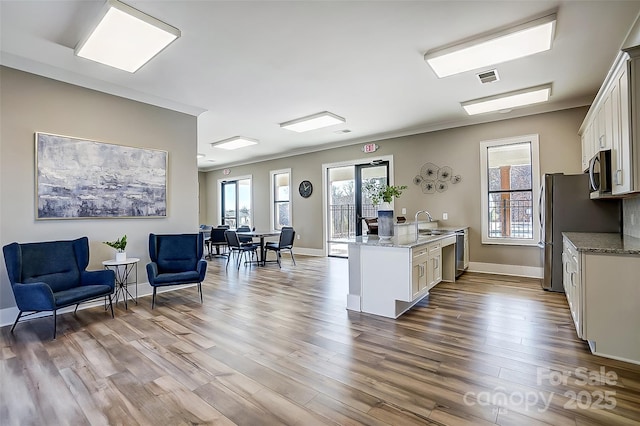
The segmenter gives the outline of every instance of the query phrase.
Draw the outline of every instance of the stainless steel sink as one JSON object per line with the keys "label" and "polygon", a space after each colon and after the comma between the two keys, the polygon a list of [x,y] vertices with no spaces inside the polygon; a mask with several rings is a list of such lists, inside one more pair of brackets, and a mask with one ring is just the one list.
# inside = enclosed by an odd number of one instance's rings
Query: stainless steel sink
{"label": "stainless steel sink", "polygon": [[432,229],[422,229],[418,231],[420,235],[434,236],[439,235],[444,235],[453,233],[453,231],[446,230]]}

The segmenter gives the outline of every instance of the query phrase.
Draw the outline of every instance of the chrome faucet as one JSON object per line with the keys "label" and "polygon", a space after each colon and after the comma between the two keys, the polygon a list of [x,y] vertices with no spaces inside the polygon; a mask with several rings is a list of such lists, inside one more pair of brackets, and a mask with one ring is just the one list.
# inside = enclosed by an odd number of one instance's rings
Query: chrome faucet
{"label": "chrome faucet", "polygon": [[432,216],[428,211],[424,210],[420,211],[418,211],[415,215],[414,222],[415,220],[415,228],[416,240],[419,236],[419,230],[418,217],[420,213],[424,213],[428,216],[429,222],[432,222],[433,220]]}

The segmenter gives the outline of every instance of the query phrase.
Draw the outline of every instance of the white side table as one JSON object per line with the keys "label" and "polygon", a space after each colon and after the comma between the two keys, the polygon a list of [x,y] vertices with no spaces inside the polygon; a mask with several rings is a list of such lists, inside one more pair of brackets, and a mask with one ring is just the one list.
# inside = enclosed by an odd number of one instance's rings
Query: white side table
{"label": "white side table", "polygon": [[[138,258],[127,258],[122,261],[117,261],[113,259],[104,261],[102,263],[105,269],[112,269],[115,273],[116,296],[114,304],[117,304],[119,296],[121,295],[125,304],[125,309],[128,309],[127,302],[127,296],[137,304],[137,283],[138,279],[137,272],[137,263],[141,260]],[[129,291],[128,287],[129,284],[135,284],[135,299]]]}

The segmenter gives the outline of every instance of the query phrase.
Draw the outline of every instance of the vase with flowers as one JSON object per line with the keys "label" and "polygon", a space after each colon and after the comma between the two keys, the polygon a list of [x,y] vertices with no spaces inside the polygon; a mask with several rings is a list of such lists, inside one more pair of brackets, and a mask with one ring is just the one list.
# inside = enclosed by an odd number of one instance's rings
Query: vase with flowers
{"label": "vase with flowers", "polygon": [[399,198],[403,190],[407,189],[407,185],[387,185],[374,180],[370,180],[363,185],[364,190],[374,206],[381,204],[378,210],[378,235],[380,239],[387,240],[393,237],[393,210],[390,204],[394,198]]}
{"label": "vase with flowers", "polygon": [[115,249],[116,253],[115,260],[119,262],[126,260],[126,254],[125,250],[127,243],[127,238],[126,234],[121,238],[111,242],[105,242],[103,243]]}

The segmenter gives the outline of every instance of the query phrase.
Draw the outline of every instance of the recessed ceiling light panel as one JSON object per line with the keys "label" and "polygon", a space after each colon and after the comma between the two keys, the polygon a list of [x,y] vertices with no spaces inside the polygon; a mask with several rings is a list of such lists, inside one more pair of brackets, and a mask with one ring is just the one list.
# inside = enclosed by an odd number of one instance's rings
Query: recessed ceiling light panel
{"label": "recessed ceiling light panel", "polygon": [[556,14],[554,13],[511,28],[479,37],[473,40],[448,47],[427,52],[424,57],[436,74],[440,78],[512,60],[548,50],[551,48],[555,30]]}
{"label": "recessed ceiling light panel", "polygon": [[320,113],[319,113],[293,120],[286,122],[280,124],[280,127],[289,130],[297,132],[304,132],[330,126],[345,123],[346,119],[329,112],[325,111]]}
{"label": "recessed ceiling light panel", "polygon": [[233,150],[257,144],[258,140],[253,139],[241,136],[236,136],[234,137],[211,143],[211,147],[218,148],[229,150]]}
{"label": "recessed ceiling light panel", "polygon": [[551,88],[551,84],[531,88],[470,101],[462,103],[462,106],[469,115],[473,115],[511,109],[548,101],[550,96]]}
{"label": "recessed ceiling light panel", "polygon": [[108,0],[96,26],[87,37],[76,47],[75,55],[132,73],[136,71],[181,35],[179,30],[159,20],[115,0]]}

